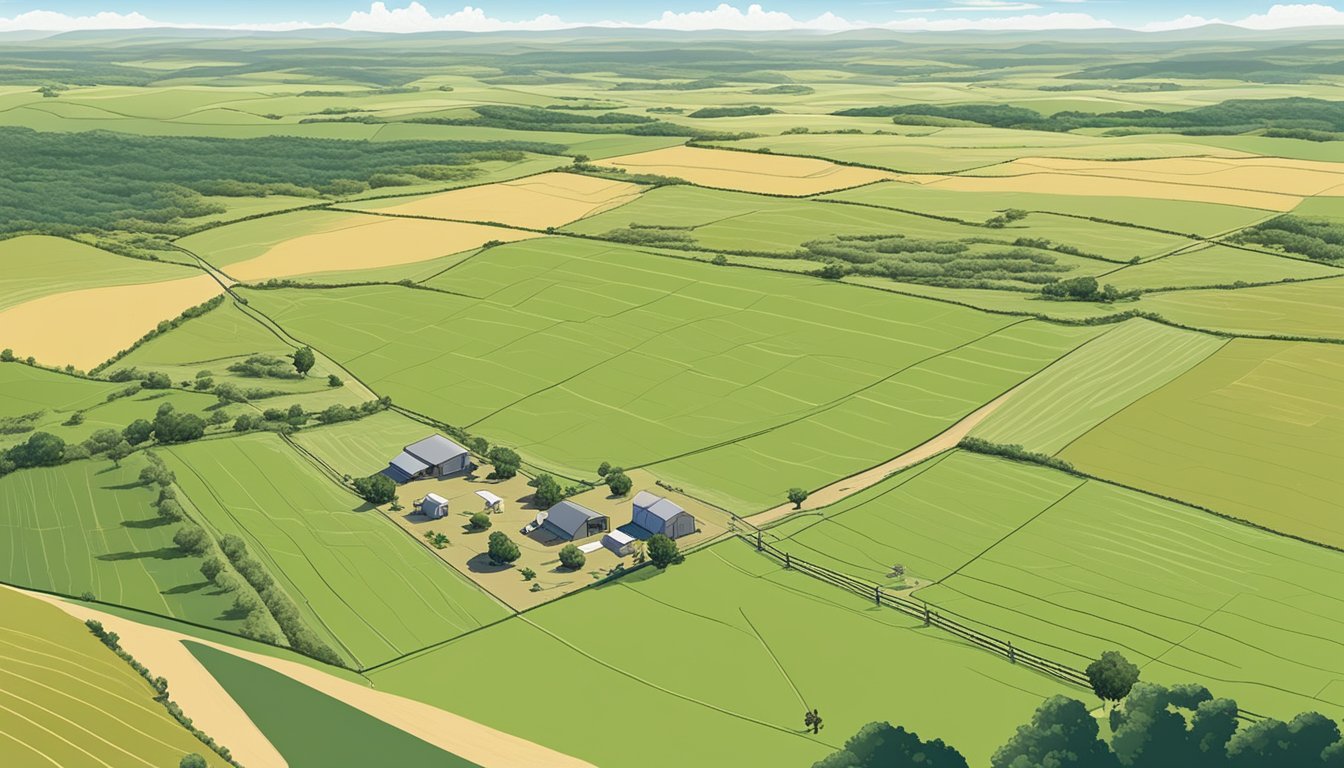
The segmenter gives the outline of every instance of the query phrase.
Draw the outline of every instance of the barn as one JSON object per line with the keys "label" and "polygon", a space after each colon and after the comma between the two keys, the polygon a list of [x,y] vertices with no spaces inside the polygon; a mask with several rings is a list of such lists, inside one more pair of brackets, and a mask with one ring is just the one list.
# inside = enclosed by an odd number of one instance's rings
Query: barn
{"label": "barn", "polygon": [[647,491],[642,491],[634,497],[632,522],[652,535],[661,533],[673,539],[694,533],[696,529],[696,522],[693,516],[671,500],[658,496]]}
{"label": "barn", "polygon": [[610,527],[609,518],[592,510],[570,501],[566,500],[558,503],[549,509],[541,526],[542,530],[555,537],[566,540],[580,539],[608,531]]}
{"label": "barn", "polygon": [[382,473],[398,483],[427,478],[444,477],[467,472],[474,468],[467,450],[441,435],[436,434],[406,446],[401,454],[392,460]]}

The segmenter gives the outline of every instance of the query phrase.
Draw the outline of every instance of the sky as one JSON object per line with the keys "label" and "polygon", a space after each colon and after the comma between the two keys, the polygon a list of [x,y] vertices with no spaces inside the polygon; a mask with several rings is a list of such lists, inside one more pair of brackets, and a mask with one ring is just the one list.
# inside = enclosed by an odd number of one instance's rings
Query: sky
{"label": "sky", "polygon": [[393,32],[413,32],[443,30],[490,31],[513,29],[554,29],[587,25],[695,30],[708,29],[757,30],[805,29],[824,32],[869,27],[908,31],[976,29],[1052,30],[1116,27],[1152,31],[1188,28],[1210,23],[1230,23],[1252,29],[1272,29],[1305,26],[1344,25],[1344,4],[1296,3],[1274,4],[1260,0],[781,0],[761,3],[682,0],[477,0],[481,6],[463,6],[460,0],[389,0],[380,3],[355,0],[231,0],[227,2],[153,0],[0,0],[0,32],[20,30],[65,30],[162,26],[199,26],[281,30],[314,27]]}

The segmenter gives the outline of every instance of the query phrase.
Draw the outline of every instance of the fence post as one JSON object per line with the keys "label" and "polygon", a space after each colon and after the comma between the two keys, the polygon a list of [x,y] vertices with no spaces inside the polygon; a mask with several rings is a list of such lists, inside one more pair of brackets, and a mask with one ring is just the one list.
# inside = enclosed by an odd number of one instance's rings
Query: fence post
{"label": "fence post", "polygon": [[758,529],[756,537],[756,548],[758,551],[762,551],[762,533]]}
{"label": "fence post", "polygon": [[789,552],[785,552],[785,569],[791,569],[791,556]]}
{"label": "fence post", "polygon": [[880,586],[874,586],[874,596],[876,605],[880,607],[882,602],[882,591]]}
{"label": "fence post", "polygon": [[1008,658],[1011,663],[1016,663],[1015,652],[1014,647],[1010,641],[1008,644]]}
{"label": "fence post", "polygon": [[931,625],[931,620],[930,609],[926,603],[924,606],[924,626],[927,627]]}

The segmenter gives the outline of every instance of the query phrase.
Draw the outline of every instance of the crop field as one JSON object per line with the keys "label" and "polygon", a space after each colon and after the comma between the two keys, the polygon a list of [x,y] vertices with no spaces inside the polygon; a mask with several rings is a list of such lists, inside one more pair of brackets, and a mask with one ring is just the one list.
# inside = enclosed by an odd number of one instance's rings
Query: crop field
{"label": "crop field", "polygon": [[385,468],[389,460],[398,455],[404,446],[421,439],[433,432],[432,428],[391,411],[383,411],[357,421],[332,425],[319,430],[303,431],[293,436],[294,442],[343,475],[348,474],[355,477],[363,477]]}
{"label": "crop field", "polygon": [[211,768],[227,765],[178,724],[154,697],[156,693],[132,667],[101,644],[84,626],[55,607],[0,586],[0,611],[6,618],[0,629],[0,711],[5,713],[6,724],[0,731],[0,751],[10,766],[99,764],[112,768],[150,768],[173,764],[189,752],[208,754]]}
{"label": "crop field", "polygon": [[1287,280],[1306,280],[1344,274],[1339,267],[1298,259],[1240,249],[1222,245],[1196,247],[1142,264],[1120,268],[1105,275],[1103,279],[1122,289],[1194,288],[1234,284],[1239,281],[1246,283],[1263,283]]}
{"label": "crop field", "polygon": [[198,274],[195,270],[119,256],[76,241],[46,236],[25,236],[0,241],[0,318],[6,309],[46,296],[79,289],[189,278]]}
{"label": "crop field", "polygon": [[1008,402],[972,431],[973,436],[1003,444],[1019,444],[1031,451],[1052,455],[1116,413],[1194,367],[1224,345],[1227,340],[1203,334],[1180,330],[1135,318],[1121,324],[1070,353],[1018,388]]}
{"label": "crop field", "polygon": [[[577,241],[549,239],[492,249],[429,283],[457,295],[390,287],[249,292],[248,299],[301,339],[323,349],[374,388],[389,391],[397,402],[523,450],[528,459],[580,478],[606,459],[631,467],[656,465],[682,478],[700,468],[718,467],[695,486],[723,501],[759,507],[776,497],[794,478],[810,485],[875,464],[928,437],[1099,331],[1089,328],[1052,327],[840,285],[660,258],[629,248]],[[774,454],[773,445],[803,449],[802,436],[824,440],[829,449],[810,463]],[[425,329],[435,344],[392,331],[407,325]]]}
{"label": "crop field", "polygon": [[240,620],[231,616],[232,596],[214,589],[199,573],[200,560],[186,556],[173,545],[172,538],[177,527],[158,517],[152,506],[156,494],[136,480],[144,460],[138,456],[124,460],[119,468],[106,461],[86,461],[60,467],[20,470],[0,478],[0,511],[3,515],[5,557],[0,562],[0,580],[16,585],[76,596],[89,593],[99,600],[223,629],[235,630]]}
{"label": "crop field", "polygon": [[805,158],[680,147],[670,148],[606,159],[598,164],[633,172],[676,177],[706,187],[789,196],[803,196],[863,185],[890,178],[889,174],[864,168],[837,165],[824,161]]}
{"label": "crop field", "polygon": [[911,594],[942,613],[1013,641],[1020,647],[1081,667],[1104,649],[1115,648],[1142,665],[1144,678],[1169,683],[1202,680],[1234,697],[1247,709],[1264,715],[1314,709],[1337,717],[1344,712],[1344,691],[1328,681],[1341,673],[1340,597],[1318,588],[1342,577],[1344,565],[1336,553],[1223,520],[1194,509],[1101,482],[1005,460],[958,452],[912,469],[841,504],[769,529],[783,548],[804,559],[875,582],[891,584],[890,565],[901,562],[923,585]]}
{"label": "crop field", "polygon": [[1287,336],[1336,340],[1344,338],[1344,280],[1333,278],[1302,283],[1249,287],[1232,292],[1224,290],[1196,290],[1157,294],[1144,298],[1141,303],[1144,307],[1178,323],[1232,333],[1259,336]]}
{"label": "crop field", "polygon": [[1085,471],[1332,546],[1344,546],[1344,520],[1338,513],[1338,500],[1344,492],[1344,481],[1337,470],[1344,453],[1344,408],[1337,393],[1344,387],[1344,347],[1332,344],[1290,343],[1236,339],[1183,375],[1105,421],[1062,451],[1060,456]]}
{"label": "crop field", "polygon": [[629,183],[558,172],[540,174],[502,183],[479,186],[410,199],[385,199],[354,206],[359,209],[387,214],[448,219],[463,221],[482,221],[532,229],[556,227],[620,206],[638,197],[643,187]]}
{"label": "crop field", "polygon": [[[370,673],[375,686],[442,707],[500,729],[522,733],[545,745],[604,766],[639,751],[641,763],[657,768],[688,764],[722,764],[722,745],[750,741],[755,762],[783,765],[821,758],[860,725],[875,718],[902,722],[920,732],[959,731],[958,748],[980,765],[1042,697],[1065,690],[1057,683],[923,628],[894,612],[782,568],[739,541],[727,541],[688,557],[687,564],[660,574],[649,568],[613,584],[583,593]],[[505,699],[474,694],[488,684],[526,689],[540,669],[545,671],[549,689],[567,691],[568,705],[560,708],[543,695]],[[649,721],[673,722],[698,735],[672,750],[645,750]],[[799,732],[803,712],[812,706],[824,711],[828,728],[816,737]],[[929,698],[920,691],[927,685],[963,691],[965,696]],[[639,627],[639,642],[609,630],[613,616],[623,625]],[[602,712],[603,738],[593,738],[585,727],[594,712]],[[816,645],[845,637],[844,653],[816,653]],[[689,651],[698,659],[695,665],[649,663],[649,659],[684,658]],[[978,724],[972,731],[955,724],[969,720]],[[612,702],[640,702],[640,706],[608,706]]]}
{"label": "crop field", "polygon": [[349,660],[362,668],[452,637],[505,616],[507,610],[443,564],[411,538],[367,509],[362,501],[322,475],[298,453],[274,436],[248,436],[171,448],[164,452],[185,494],[216,535],[237,534],[247,541],[253,555],[263,562],[294,599],[308,623]]}

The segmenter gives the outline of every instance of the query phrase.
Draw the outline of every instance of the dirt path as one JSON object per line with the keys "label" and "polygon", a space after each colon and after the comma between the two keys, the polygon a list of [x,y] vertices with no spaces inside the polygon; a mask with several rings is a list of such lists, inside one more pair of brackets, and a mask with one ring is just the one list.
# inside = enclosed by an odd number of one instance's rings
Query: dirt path
{"label": "dirt path", "polygon": [[744,519],[749,523],[758,527],[779,520],[796,512],[814,510],[834,503],[875,485],[894,473],[954,447],[976,426],[997,409],[1013,394],[1013,390],[984,405],[930,440],[882,464],[833,483],[811,494],[798,510],[789,502]]}
{"label": "dirt path", "polygon": [[91,606],[33,592],[17,590],[55,605],[78,620],[96,619],[120,636],[121,646],[155,674],[164,676],[170,683],[170,695],[200,729],[231,749],[237,760],[249,768],[286,768],[287,763],[250,719],[181,642],[185,639],[218,649],[276,671],[339,700],[427,742],[486,768],[595,768],[591,764],[434,707],[330,675],[303,664],[234,648],[166,629],[146,625],[97,610]]}

